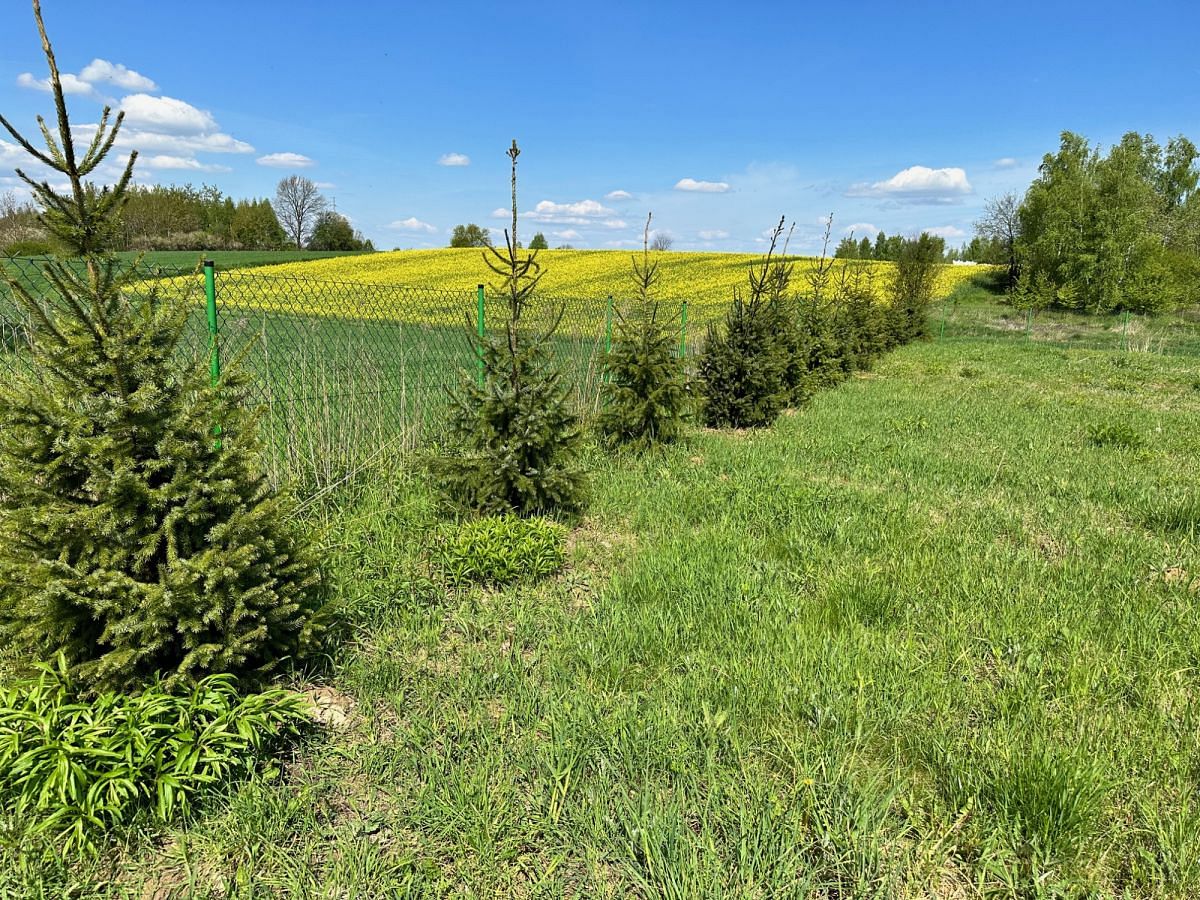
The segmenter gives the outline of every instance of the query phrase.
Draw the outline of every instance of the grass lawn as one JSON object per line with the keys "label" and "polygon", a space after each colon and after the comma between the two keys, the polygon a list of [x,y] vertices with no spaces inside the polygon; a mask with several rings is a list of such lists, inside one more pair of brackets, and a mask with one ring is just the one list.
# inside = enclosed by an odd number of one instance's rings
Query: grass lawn
{"label": "grass lawn", "polygon": [[169,269],[185,269],[198,268],[204,260],[212,259],[219,269],[240,269],[287,263],[299,263],[342,256],[361,255],[356,251],[332,251],[288,250],[274,251],[252,250],[215,250],[211,251],[127,251],[116,254],[119,258],[131,261],[141,258],[144,265],[161,267]]}
{"label": "grass lawn", "polygon": [[63,896],[65,880],[82,885],[72,896],[194,897],[749,897],[1194,896],[1200,892],[1200,619],[1200,377],[1194,356],[1083,349],[996,326],[998,311],[963,303],[943,340],[906,347],[762,433],[694,433],[683,446],[646,458],[593,459],[592,505],[571,536],[566,571],[551,580],[498,590],[448,588],[424,559],[437,508],[419,475],[381,476],[313,515],[355,629],[324,680],[338,723],[311,738],[276,772],[238,786],[186,827],[125,846],[99,868],[56,873],[0,856],[0,880],[14,896]]}

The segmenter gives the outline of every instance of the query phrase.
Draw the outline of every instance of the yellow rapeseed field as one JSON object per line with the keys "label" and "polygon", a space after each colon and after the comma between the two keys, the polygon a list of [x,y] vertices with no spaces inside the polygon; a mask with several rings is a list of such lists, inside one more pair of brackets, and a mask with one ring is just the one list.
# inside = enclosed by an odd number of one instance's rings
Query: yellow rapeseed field
{"label": "yellow rapeseed field", "polygon": [[[354,293],[348,285],[401,286],[461,292],[467,303],[477,284],[499,284],[499,279],[486,267],[482,251],[475,249],[438,249],[418,251],[396,251],[299,262],[257,268],[250,275],[279,278],[274,286],[266,282],[265,305],[294,312],[347,314],[341,296]],[[674,307],[685,298],[689,304],[689,320],[699,324],[720,316],[737,288],[746,289],[748,269],[762,258],[754,254],[662,252],[652,254],[659,264],[660,279],[654,292],[664,305]],[[593,305],[601,316],[608,296],[627,299],[633,292],[630,252],[614,250],[546,250],[537,254],[545,272],[538,290],[545,300],[565,300],[571,310]],[[945,266],[938,275],[937,296],[948,294],[957,284],[979,272],[981,267]],[[894,266],[885,262],[854,262],[866,269],[876,289],[881,295]],[[796,258],[793,288],[803,291],[818,261],[812,258]],[[346,289],[310,292],[296,291],[294,278],[347,283]],[[387,313],[377,307],[387,301],[388,293],[373,293],[371,301],[363,304],[362,314],[372,317]],[[431,318],[440,319],[450,310],[442,310],[443,303],[429,300]],[[404,319],[420,318],[415,309],[395,310]],[[461,311],[455,310],[451,321],[462,323]]]}

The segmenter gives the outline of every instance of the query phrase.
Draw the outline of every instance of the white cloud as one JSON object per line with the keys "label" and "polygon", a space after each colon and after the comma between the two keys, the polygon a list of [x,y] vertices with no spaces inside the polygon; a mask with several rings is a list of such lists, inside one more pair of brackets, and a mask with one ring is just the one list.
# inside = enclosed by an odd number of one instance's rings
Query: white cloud
{"label": "white cloud", "polygon": [[994,167],[1001,169],[1009,169],[1017,167],[1019,165],[1019,161],[1015,158],[1011,157],[1003,157],[994,162]]}
{"label": "white cloud", "polygon": [[847,196],[858,197],[881,197],[916,203],[950,203],[973,191],[963,168],[951,167],[935,169],[918,165],[904,169],[889,179],[871,184],[861,183],[853,185],[847,192]]}
{"label": "white cloud", "polygon": [[470,159],[468,155],[460,153],[447,153],[440,157],[437,162],[438,165],[446,167],[464,167],[470,165]]}
{"label": "white cloud", "polygon": [[316,181],[315,184],[316,187],[321,190],[331,190],[336,188],[336,184],[331,182],[323,181]]}
{"label": "white cloud", "polygon": [[16,164],[26,159],[25,152],[19,145],[0,140],[0,164],[7,166]]}
{"label": "white cloud", "polygon": [[860,237],[863,236],[875,237],[881,229],[874,224],[861,222],[852,224],[843,229],[843,234],[848,235],[853,234]]}
{"label": "white cloud", "polygon": [[415,217],[411,217],[401,220],[397,220],[390,223],[389,227],[394,229],[411,232],[436,233],[438,229],[434,225],[420,220]]}
{"label": "white cloud", "polygon": [[120,108],[125,114],[125,120],[130,126],[161,133],[187,135],[208,134],[218,130],[217,123],[211,114],[184,101],[164,96],[156,97],[143,93],[136,93],[124,97],[120,102]]}
{"label": "white cloud", "polygon": [[[255,148],[248,143],[238,140],[227,134],[219,132],[193,135],[175,135],[136,129],[122,128],[115,145],[122,148],[137,149],[141,152],[160,152],[172,154],[179,154],[199,152],[216,153],[253,153]],[[91,125],[78,129],[78,134],[86,134],[89,140],[96,126]]]}
{"label": "white cloud", "polygon": [[259,157],[256,161],[258,165],[277,168],[307,168],[316,165],[314,160],[304,155],[292,152],[276,152]]}
{"label": "white cloud", "polygon": [[577,231],[573,229],[560,230],[553,233],[555,237],[564,240],[580,240],[583,236]]}
{"label": "white cloud", "polygon": [[614,190],[604,196],[604,200],[615,201],[627,200],[632,199],[632,194],[624,190]]}
{"label": "white cloud", "polygon": [[730,237],[730,233],[723,229],[707,229],[698,231],[698,235],[701,240],[708,241],[725,239]]}
{"label": "white cloud", "polygon": [[153,80],[121,64],[117,64],[96,58],[80,72],[79,77],[82,81],[90,83],[109,83],[126,90],[146,92],[158,91],[158,87]]}
{"label": "white cloud", "polygon": [[[65,95],[90,95],[94,89],[92,85],[75,75],[68,73],[60,73],[60,82]],[[18,75],[17,84],[21,87],[47,92],[52,91],[49,79],[38,79],[29,72]]]}
{"label": "white cloud", "polygon": [[929,234],[947,239],[947,240],[958,239],[966,237],[967,232],[959,227],[949,225],[930,228],[926,229]]}
{"label": "white cloud", "polygon": [[[609,229],[619,229],[627,227],[627,223],[616,216],[615,211],[594,200],[587,199],[578,202],[559,203],[548,200],[539,201],[533,209],[522,213],[521,218],[535,222],[564,226],[602,227]],[[496,208],[491,212],[491,217],[497,219],[511,219],[512,209]]]}
{"label": "white cloud", "polygon": [[538,221],[552,221],[558,218],[566,217],[577,218],[611,216],[615,214],[614,210],[608,208],[596,201],[588,199],[571,203],[557,203],[547,200],[540,201],[528,215]]}
{"label": "white cloud", "polygon": [[674,189],[679,191],[711,193],[723,193],[730,190],[730,185],[725,182],[713,182],[693,179],[689,177],[681,179],[675,184]]}
{"label": "white cloud", "polygon": [[154,155],[147,157],[143,157],[139,160],[141,164],[150,169],[165,170],[185,170],[205,172],[226,172],[233,171],[228,167],[223,165],[203,163],[194,158],[169,155]]}

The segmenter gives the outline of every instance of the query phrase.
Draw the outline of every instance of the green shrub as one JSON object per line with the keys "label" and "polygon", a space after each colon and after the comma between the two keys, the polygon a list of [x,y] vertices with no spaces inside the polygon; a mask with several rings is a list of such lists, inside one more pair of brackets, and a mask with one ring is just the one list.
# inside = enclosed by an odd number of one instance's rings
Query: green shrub
{"label": "green shrub", "polygon": [[633,258],[633,276],[638,292],[636,314],[628,318],[617,309],[618,337],[605,363],[606,382],[602,390],[602,409],[596,422],[600,433],[612,443],[644,449],[653,445],[673,442],[681,433],[686,417],[689,398],[683,366],[675,354],[675,329],[658,317],[658,307],[651,297],[652,289],[658,279],[658,262],[650,257],[648,234],[652,216],[648,216],[644,236],[642,261]]}
{"label": "green shrub", "polygon": [[923,233],[917,238],[904,239],[896,262],[890,289],[891,308],[890,313],[892,345],[899,345],[929,336],[928,306],[932,298],[938,272],[941,265],[941,251],[937,242],[929,234]]}
{"label": "green shrub", "polygon": [[102,834],[143,817],[165,824],[187,813],[206,794],[229,780],[245,775],[281,738],[296,733],[300,722],[308,717],[301,697],[279,689],[241,696],[231,675],[208,676],[185,693],[173,693],[154,681],[139,694],[103,693],[85,702],[79,700],[65,659],[60,656],[56,667],[42,666],[38,676],[0,687],[0,795],[15,839],[38,841],[48,852],[66,855],[93,853]]}
{"label": "green shrub", "polygon": [[0,256],[13,257],[35,257],[52,255],[55,251],[54,245],[47,240],[27,239],[15,241],[0,247]]}
{"label": "green shrub", "polygon": [[[40,225],[81,264],[47,260],[40,273],[53,290],[43,298],[1,269],[15,302],[34,324],[29,366],[13,369],[0,385],[0,637],[10,650],[33,660],[64,656],[75,680],[95,690],[135,687],[160,674],[169,683],[189,681],[217,672],[267,672],[306,647],[318,628],[322,597],[318,574],[286,499],[271,493],[262,463],[255,419],[246,409],[243,381],[226,376],[213,388],[207,361],[185,351],[192,301],[159,296],[110,254],[137,155],[131,155],[117,184],[101,190],[84,181],[112,149],[122,121],[104,110],[95,139],[81,155],[61,153],[48,126],[42,126],[55,176],[46,181],[26,180],[41,210]],[[59,117],[57,133],[70,134],[65,100],[49,40],[43,38]],[[53,187],[62,177],[70,191]]]}
{"label": "green shrub", "polygon": [[787,405],[796,387],[789,385],[789,368],[800,346],[800,340],[789,325],[796,320],[788,311],[787,292],[792,266],[772,258],[784,227],[782,219],[772,235],[770,247],[761,264],[750,271],[748,295],[736,290],[723,324],[709,326],[698,364],[704,422],[711,427],[760,427],[770,425]]}
{"label": "green shrub", "polygon": [[1112,447],[1122,449],[1137,449],[1143,446],[1144,442],[1142,436],[1126,422],[1112,422],[1092,425],[1088,427],[1087,436],[1088,443],[1096,447]]}
{"label": "green shrub", "polygon": [[482,385],[466,374],[454,399],[449,430],[456,452],[433,459],[432,466],[448,499],[462,509],[489,514],[512,512],[525,515],[578,510],[584,502],[584,477],[578,453],[582,437],[578,417],[570,407],[568,383],[547,349],[558,322],[539,335],[521,321],[543,272],[536,260],[537,252],[522,253],[517,240],[516,161],[520,152],[515,141],[508,153],[512,162],[513,232],[505,231],[505,251],[489,246],[484,254],[485,263],[504,280],[495,288],[508,298],[508,316],[501,336],[479,339],[474,346],[483,363],[484,377]]}
{"label": "green shrub", "polygon": [[465,510],[487,514],[513,513],[535,515],[556,511],[573,512],[583,505],[585,480],[577,457],[582,438],[578,417],[570,407],[569,390],[562,373],[551,360],[540,339],[517,342],[515,354],[507,340],[485,340],[482,345],[486,379],[481,387],[469,376],[462,380],[450,421],[450,432],[458,451],[433,461],[442,491],[452,503]]}
{"label": "green shrub", "polygon": [[556,523],[540,518],[523,519],[512,515],[477,519],[443,530],[437,535],[431,554],[431,561],[452,582],[459,584],[468,582],[498,585],[507,584],[522,578],[537,579],[560,571],[565,561],[564,547],[565,529]]}
{"label": "green shrub", "polygon": [[602,409],[596,420],[600,434],[613,443],[640,449],[675,441],[681,434],[686,420],[689,397],[683,368],[675,353],[675,330],[658,318],[657,306],[652,304],[631,319],[619,318],[619,337],[605,363],[607,381],[602,390]]}

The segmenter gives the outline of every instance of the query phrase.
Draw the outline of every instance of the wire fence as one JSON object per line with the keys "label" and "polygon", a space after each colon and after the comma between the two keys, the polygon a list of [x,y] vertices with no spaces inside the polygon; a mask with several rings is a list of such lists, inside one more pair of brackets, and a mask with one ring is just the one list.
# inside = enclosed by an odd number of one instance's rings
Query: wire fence
{"label": "wire fence", "polygon": [[[267,274],[259,270],[180,269],[141,264],[129,289],[130,294],[173,296],[192,308],[183,349],[198,364],[238,365],[249,377],[252,401],[262,407],[267,469],[275,485],[289,482],[303,495],[337,482],[380,457],[428,443],[445,421],[452,387],[462,378],[477,377],[478,360],[471,339],[481,320],[486,334],[503,326],[507,302],[482,289],[452,291]],[[930,311],[933,339],[948,341],[1007,335],[1050,346],[1200,355],[1200,314],[1196,310],[1170,317],[1025,313],[993,303],[959,305],[949,300],[935,302]],[[539,296],[522,320],[538,331],[560,320],[549,347],[569,381],[578,408],[585,414],[598,408],[605,355],[612,343],[616,322],[629,301],[620,297],[562,298]],[[36,330],[0,279],[0,368],[26,366]],[[722,306],[676,299],[659,301],[659,313],[679,328],[679,355],[694,358],[707,326]],[[50,297],[41,259],[0,257],[0,268],[36,297]]]}
{"label": "wire fence", "polygon": [[[175,297],[192,308],[183,349],[201,366],[215,355],[219,366],[238,366],[249,376],[251,400],[263,408],[266,464],[273,483],[291,482],[303,493],[331,484],[387,453],[414,448],[430,440],[445,421],[451,390],[462,378],[477,377],[477,358],[471,338],[477,330],[481,310],[485,334],[503,326],[507,301],[485,291],[453,291],[263,274],[254,270],[216,270],[180,269],[141,265],[129,293]],[[567,377],[579,408],[586,413],[598,406],[604,355],[610,346],[623,299],[538,297],[522,320],[537,331],[558,323],[548,347]],[[0,366],[24,366],[34,334],[33,323],[0,284]],[[40,259],[0,259],[7,274],[36,296],[50,296]],[[680,331],[680,355],[692,356],[701,328],[688,326],[685,301],[660,301],[660,315],[674,317]]]}

